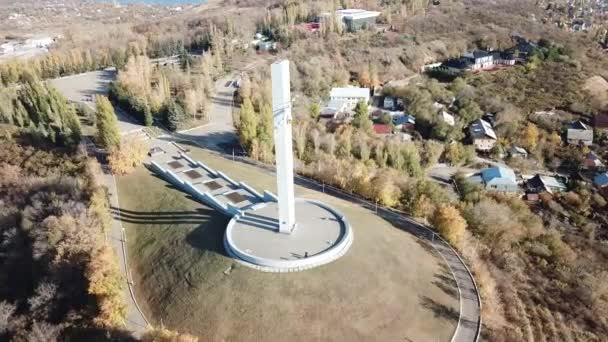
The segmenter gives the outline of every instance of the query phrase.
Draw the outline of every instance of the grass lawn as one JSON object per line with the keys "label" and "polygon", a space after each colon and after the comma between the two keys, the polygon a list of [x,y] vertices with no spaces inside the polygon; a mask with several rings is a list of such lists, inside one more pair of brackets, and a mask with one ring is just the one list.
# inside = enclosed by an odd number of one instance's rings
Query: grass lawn
{"label": "grass lawn", "polygon": [[[459,306],[455,284],[442,259],[421,241],[368,211],[344,201],[297,186],[296,196],[322,200],[343,212],[354,228],[354,244],[346,255],[333,263],[308,271],[286,274],[261,273],[235,263],[223,252],[222,241],[227,218],[190,199],[141,166],[131,175],[118,178],[118,182],[124,225],[127,230],[130,261],[139,301],[147,315],[154,323],[198,335],[206,341],[449,341],[457,323]],[[191,155],[237,180],[242,180],[259,190],[276,188],[274,176],[256,167],[230,161],[193,147]]]}

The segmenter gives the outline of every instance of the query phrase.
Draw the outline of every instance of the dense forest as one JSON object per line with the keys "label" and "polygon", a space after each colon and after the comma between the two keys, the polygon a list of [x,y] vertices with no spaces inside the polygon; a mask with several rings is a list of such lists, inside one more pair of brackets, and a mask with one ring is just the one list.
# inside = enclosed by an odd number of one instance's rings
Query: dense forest
{"label": "dense forest", "polygon": [[0,265],[2,278],[0,290],[0,334],[6,338],[38,341],[79,340],[104,336],[108,333],[119,337],[129,336],[121,328],[127,310],[121,296],[122,283],[113,252],[105,241],[110,219],[105,189],[99,184],[100,167],[81,153],[54,147],[32,146],[20,137],[15,140],[1,140],[0,145],[0,191],[3,202],[0,219],[2,261]]}

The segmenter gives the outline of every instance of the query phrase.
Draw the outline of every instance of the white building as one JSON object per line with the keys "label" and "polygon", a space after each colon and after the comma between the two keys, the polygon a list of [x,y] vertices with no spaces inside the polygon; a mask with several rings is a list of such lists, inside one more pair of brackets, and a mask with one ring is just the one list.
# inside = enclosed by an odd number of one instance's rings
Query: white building
{"label": "white building", "polygon": [[341,114],[347,111],[347,102],[340,100],[332,100],[321,110],[320,115],[320,117],[330,119],[335,119]]}
{"label": "white building", "polygon": [[14,52],[15,48],[14,44],[10,42],[8,42],[0,45],[0,53],[7,53]]}
{"label": "white building", "polygon": [[25,47],[32,48],[47,48],[54,43],[54,39],[50,37],[41,37],[37,38],[26,39],[25,44],[24,42]]}
{"label": "white building", "polygon": [[370,88],[346,87],[348,88],[332,88],[330,95],[330,101],[341,101],[345,102],[350,109],[355,108],[356,104],[361,101],[364,101],[365,103],[369,103],[370,97]]}
{"label": "white building", "polygon": [[[342,9],[340,10],[336,10],[334,14],[338,20],[342,22],[349,31],[357,31],[365,27],[374,26],[378,17],[379,17],[381,13],[376,11],[370,11],[362,9]],[[320,15],[321,19],[327,18],[332,16],[332,13],[327,12]]]}

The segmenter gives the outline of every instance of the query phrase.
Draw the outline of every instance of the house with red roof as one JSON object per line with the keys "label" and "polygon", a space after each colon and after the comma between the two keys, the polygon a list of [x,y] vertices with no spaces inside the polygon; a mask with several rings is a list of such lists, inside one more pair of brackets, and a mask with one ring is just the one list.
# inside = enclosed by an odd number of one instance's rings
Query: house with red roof
{"label": "house with red roof", "polygon": [[392,134],[392,128],[390,125],[386,124],[375,123],[373,126],[373,129],[376,134],[381,135],[387,135]]}

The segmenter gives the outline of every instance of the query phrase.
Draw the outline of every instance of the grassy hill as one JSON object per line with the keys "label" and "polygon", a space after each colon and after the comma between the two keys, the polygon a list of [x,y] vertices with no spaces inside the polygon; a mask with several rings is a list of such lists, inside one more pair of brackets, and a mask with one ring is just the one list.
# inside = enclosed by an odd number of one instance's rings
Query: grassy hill
{"label": "grassy hill", "polygon": [[[297,196],[323,200],[345,213],[353,226],[355,241],[348,254],[334,263],[310,271],[288,274],[272,274],[255,271],[235,263],[225,255],[221,243],[227,219],[191,200],[141,167],[134,173],[118,180],[124,224],[128,232],[129,248],[138,297],[148,315],[156,323],[198,335],[207,341],[266,341],[290,339],[300,341],[316,338],[323,341],[338,340],[449,340],[453,333],[458,317],[458,299],[453,279],[439,256],[414,237],[367,211],[343,201],[299,187],[295,189]],[[244,164],[232,162],[195,148],[192,155],[236,179],[244,180],[258,189],[274,189],[275,178],[263,170]]]}

